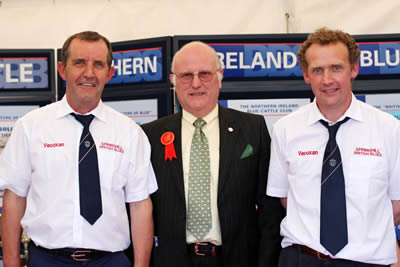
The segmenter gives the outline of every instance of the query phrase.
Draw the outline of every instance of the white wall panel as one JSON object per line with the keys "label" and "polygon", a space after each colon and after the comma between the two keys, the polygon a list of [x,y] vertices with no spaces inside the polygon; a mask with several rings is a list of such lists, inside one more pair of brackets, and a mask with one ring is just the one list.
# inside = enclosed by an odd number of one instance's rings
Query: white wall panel
{"label": "white wall panel", "polygon": [[341,1],[333,0],[292,0],[290,4],[292,12],[293,18],[290,25],[292,32],[311,32],[322,26],[343,30],[352,34],[394,33],[400,32],[400,17],[398,14],[400,11],[400,1],[396,0],[345,0]]}
{"label": "white wall panel", "polygon": [[195,0],[191,1],[179,0],[168,1],[156,0],[141,1],[137,0],[42,0],[0,0],[1,4],[0,9],[0,48],[18,48],[35,47],[39,48],[60,47],[65,39],[73,33],[87,29],[99,31],[112,41],[130,40],[170,35],[195,34],[228,34],[281,33],[286,31],[285,16],[285,0],[271,0],[267,1],[259,0],[223,0],[219,1],[209,0]]}
{"label": "white wall panel", "polygon": [[98,31],[113,41],[129,40],[171,35],[202,34],[241,34],[286,33],[286,25],[285,12],[289,12],[289,32],[295,33],[312,31],[319,27],[324,26],[342,29],[353,34],[387,33],[400,32],[400,1],[396,0],[345,0],[341,1],[333,0],[216,0],[169,0],[15,0],[0,0],[0,48],[43,48],[60,47],[65,39],[70,35],[76,32],[89,29]]}

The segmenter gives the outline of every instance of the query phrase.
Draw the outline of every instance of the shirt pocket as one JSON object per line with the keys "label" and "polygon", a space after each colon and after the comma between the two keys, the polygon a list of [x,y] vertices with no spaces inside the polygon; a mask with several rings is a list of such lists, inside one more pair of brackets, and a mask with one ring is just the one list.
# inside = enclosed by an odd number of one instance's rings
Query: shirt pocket
{"label": "shirt pocket", "polygon": [[[348,161],[343,161],[345,172],[346,191],[351,194],[358,197],[363,200],[367,201],[369,197],[375,197],[380,194],[387,194],[388,182],[388,164],[384,156],[384,151],[381,149],[366,149],[360,150],[355,148]],[[348,166],[346,162],[349,162]]]}
{"label": "shirt pocket", "polygon": [[315,149],[309,150],[300,150],[292,151],[289,160],[289,170],[288,177],[296,180],[294,181],[298,187],[302,185],[306,187],[313,183],[316,176],[319,180],[321,175],[315,175],[321,172],[322,168],[323,150],[322,152]]}
{"label": "shirt pocket", "polygon": [[127,181],[126,173],[127,173],[129,162],[122,152],[100,144],[101,145],[97,145],[98,160],[99,166],[99,171],[101,178],[101,186],[110,191],[121,190],[125,185]]}
{"label": "shirt pocket", "polygon": [[71,144],[67,142],[64,142],[62,138],[37,138],[30,147],[31,153],[31,165],[33,178],[41,180],[37,182],[51,183],[50,188],[58,188],[60,185],[59,172],[62,171],[67,174],[62,174],[67,176],[71,175],[71,168],[67,167],[74,164],[78,165],[78,158],[73,156],[77,154],[74,149],[71,149]]}

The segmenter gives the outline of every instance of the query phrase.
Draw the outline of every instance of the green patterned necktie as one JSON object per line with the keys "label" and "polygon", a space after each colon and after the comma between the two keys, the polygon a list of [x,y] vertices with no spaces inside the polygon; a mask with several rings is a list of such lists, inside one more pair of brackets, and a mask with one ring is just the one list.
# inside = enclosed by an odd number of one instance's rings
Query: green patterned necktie
{"label": "green patterned necktie", "polygon": [[188,202],[188,215],[187,228],[197,239],[202,240],[211,228],[210,192],[210,179],[211,175],[210,168],[210,160],[208,142],[207,138],[201,129],[206,123],[203,119],[199,118],[192,124],[195,126],[195,130],[192,141],[190,156],[189,179]]}

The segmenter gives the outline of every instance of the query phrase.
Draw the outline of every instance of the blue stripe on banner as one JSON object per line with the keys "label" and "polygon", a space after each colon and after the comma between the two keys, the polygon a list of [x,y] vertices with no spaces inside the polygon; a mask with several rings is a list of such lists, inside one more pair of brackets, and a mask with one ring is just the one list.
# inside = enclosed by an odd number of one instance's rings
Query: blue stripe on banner
{"label": "blue stripe on banner", "polygon": [[[302,77],[302,72],[297,57],[297,53],[301,44],[297,43],[209,43],[216,51],[224,67],[224,77],[229,78],[277,77]],[[400,74],[400,42],[360,42],[359,47],[361,51],[359,62],[360,69],[358,74],[365,75]]]}

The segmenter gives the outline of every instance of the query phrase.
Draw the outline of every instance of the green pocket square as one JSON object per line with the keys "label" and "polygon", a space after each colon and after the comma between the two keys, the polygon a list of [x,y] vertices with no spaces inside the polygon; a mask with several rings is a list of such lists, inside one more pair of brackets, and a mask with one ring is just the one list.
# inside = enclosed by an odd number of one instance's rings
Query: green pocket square
{"label": "green pocket square", "polygon": [[240,159],[243,159],[250,156],[254,154],[254,152],[252,146],[249,144],[248,144],[241,156]]}

